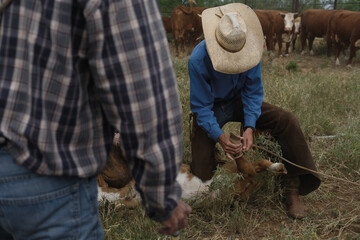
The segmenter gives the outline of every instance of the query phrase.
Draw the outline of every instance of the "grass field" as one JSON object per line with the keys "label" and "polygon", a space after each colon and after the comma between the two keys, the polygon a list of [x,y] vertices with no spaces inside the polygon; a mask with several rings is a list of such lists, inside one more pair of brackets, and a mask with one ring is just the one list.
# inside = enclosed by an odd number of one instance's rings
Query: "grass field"
{"label": "grass field", "polygon": [[[266,101],[294,112],[298,118],[314,157],[315,162],[320,173],[323,181],[319,189],[304,198],[306,206],[306,218],[302,220],[292,220],[287,217],[280,199],[281,193],[273,176],[267,173],[262,174],[257,179],[259,183],[256,190],[247,202],[234,201],[226,189],[222,189],[221,199],[202,198],[189,202],[193,209],[188,227],[180,232],[180,239],[289,239],[360,239],[360,109],[359,105],[360,85],[360,57],[354,59],[352,68],[345,67],[345,60],[340,58],[342,66],[335,66],[333,58],[326,57],[324,47],[321,42],[316,45],[315,56],[303,56],[296,52],[287,57],[277,57],[271,53],[265,51],[262,62],[263,81]],[[172,239],[157,233],[158,223],[149,220],[145,215],[142,206],[134,209],[117,208],[112,204],[106,203],[99,208],[106,234],[106,239]],[[187,72],[187,58],[179,59],[173,58],[183,110],[184,142],[184,163],[190,162],[189,121],[189,80]],[[277,150],[277,144],[259,137],[258,142],[265,142],[265,145],[273,150]],[[248,157],[253,160],[264,155],[252,149]],[[229,124],[225,130],[238,126]]]}

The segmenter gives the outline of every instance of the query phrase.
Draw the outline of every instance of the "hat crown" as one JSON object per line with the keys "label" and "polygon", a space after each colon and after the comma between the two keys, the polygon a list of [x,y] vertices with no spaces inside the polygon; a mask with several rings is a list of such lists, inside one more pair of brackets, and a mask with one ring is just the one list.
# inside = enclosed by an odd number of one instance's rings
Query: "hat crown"
{"label": "hat crown", "polygon": [[228,12],[222,16],[217,27],[215,32],[216,38],[218,42],[224,49],[228,51],[235,52],[240,51],[243,47],[246,41],[246,36],[247,28],[245,22],[238,12]]}
{"label": "hat crown", "polygon": [[[259,64],[262,56],[264,45],[264,38],[262,28],[259,20],[255,12],[247,5],[240,3],[232,3],[207,9],[202,12],[202,23],[207,52],[208,52],[213,68],[217,71],[222,73],[233,74],[244,72]],[[221,23],[220,24],[221,20],[225,22]],[[232,14],[234,11],[236,14]],[[224,29],[230,29],[227,31]]]}

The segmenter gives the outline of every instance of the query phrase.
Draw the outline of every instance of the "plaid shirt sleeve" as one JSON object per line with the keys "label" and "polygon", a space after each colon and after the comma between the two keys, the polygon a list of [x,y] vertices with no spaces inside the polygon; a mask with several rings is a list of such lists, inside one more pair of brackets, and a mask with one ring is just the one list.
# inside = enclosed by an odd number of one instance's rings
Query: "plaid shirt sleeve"
{"label": "plaid shirt sleeve", "polygon": [[156,0],[137,0],[117,1],[88,1],[84,12],[87,23],[88,37],[89,41],[88,54],[90,65],[94,78],[98,95],[107,119],[120,133],[121,142],[135,179],[137,188],[142,197],[148,216],[157,221],[163,221],[169,218],[177,205],[181,195],[181,188],[175,180],[182,160],[182,115],[176,80],[158,5]]}

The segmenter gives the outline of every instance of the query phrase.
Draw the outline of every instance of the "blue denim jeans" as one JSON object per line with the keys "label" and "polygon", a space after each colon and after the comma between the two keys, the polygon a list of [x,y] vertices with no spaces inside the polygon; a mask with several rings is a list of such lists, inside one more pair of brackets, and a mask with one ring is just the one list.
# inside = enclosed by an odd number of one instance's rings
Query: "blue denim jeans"
{"label": "blue denim jeans", "polygon": [[0,149],[0,240],[17,239],[29,240],[36,239],[80,239],[87,240],[92,239],[96,240],[105,238],[98,210],[97,195],[97,184],[96,177],[84,179],[73,177],[65,177],[43,176],[30,172],[24,167],[15,163],[15,160],[5,151]]}

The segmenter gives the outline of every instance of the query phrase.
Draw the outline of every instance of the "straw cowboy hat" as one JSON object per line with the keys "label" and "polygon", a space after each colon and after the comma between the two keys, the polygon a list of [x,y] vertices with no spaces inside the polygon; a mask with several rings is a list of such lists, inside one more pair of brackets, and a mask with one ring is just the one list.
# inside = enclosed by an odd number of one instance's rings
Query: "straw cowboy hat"
{"label": "straw cowboy hat", "polygon": [[257,16],[253,10],[246,5],[239,3],[234,3],[207,9],[202,12],[202,24],[207,50],[215,70],[224,73],[234,74],[244,72],[257,65],[260,61],[262,56],[264,39],[261,25]]}

